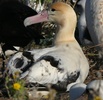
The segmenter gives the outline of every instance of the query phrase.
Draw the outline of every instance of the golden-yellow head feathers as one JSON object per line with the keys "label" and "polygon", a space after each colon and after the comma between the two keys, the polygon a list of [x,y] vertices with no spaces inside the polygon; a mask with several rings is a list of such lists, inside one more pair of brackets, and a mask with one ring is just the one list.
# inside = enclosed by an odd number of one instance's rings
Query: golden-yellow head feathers
{"label": "golden-yellow head feathers", "polygon": [[[51,5],[51,10],[53,9],[54,10],[54,14],[53,11],[50,12],[52,13],[51,15],[53,16],[53,18],[57,17],[57,19],[53,21],[55,21],[58,22],[60,20],[62,22],[62,18],[63,20],[66,20],[66,21],[69,20],[71,22],[72,21],[72,23],[74,22],[75,24],[77,20],[76,18],[76,15],[72,7],[69,5],[65,3],[62,2],[57,2]],[[53,15],[52,14],[53,14]],[[51,17],[51,16],[50,17]],[[54,16],[55,16],[55,17]]]}

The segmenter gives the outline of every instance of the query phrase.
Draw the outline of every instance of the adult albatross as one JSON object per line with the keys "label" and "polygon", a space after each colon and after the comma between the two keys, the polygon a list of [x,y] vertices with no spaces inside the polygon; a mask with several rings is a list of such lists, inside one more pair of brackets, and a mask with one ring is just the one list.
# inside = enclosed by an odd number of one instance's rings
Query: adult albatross
{"label": "adult albatross", "polygon": [[103,0],[86,0],[85,12],[86,18],[87,27],[89,31],[91,38],[94,44],[95,45],[99,45],[97,46],[96,46],[99,51],[100,57],[103,56]]}
{"label": "adult albatross", "polygon": [[[60,89],[69,91],[70,87],[75,84],[84,82],[87,76],[89,71],[89,67],[88,62],[81,48],[76,40],[74,36],[74,32],[76,27],[76,24],[77,20],[76,15],[72,7],[69,5],[62,2],[57,2],[53,4],[52,4],[49,10],[47,11],[43,11],[36,16],[32,16],[25,19],[24,22],[25,26],[27,26],[36,23],[46,21],[54,22],[57,24],[58,28],[54,41],[53,40],[54,44],[53,46],[49,48],[39,49],[34,49],[34,50],[22,53],[19,53],[13,56],[8,63],[7,67],[10,69],[11,73],[16,72],[14,71],[19,70],[21,73],[21,78],[23,78],[25,77],[27,82],[30,83],[38,83],[43,85],[52,84],[52,87],[58,90],[60,90]],[[31,59],[31,63],[28,64],[28,60],[29,62]],[[26,69],[24,72],[25,67],[26,65]],[[20,65],[19,63],[20,61]]]}

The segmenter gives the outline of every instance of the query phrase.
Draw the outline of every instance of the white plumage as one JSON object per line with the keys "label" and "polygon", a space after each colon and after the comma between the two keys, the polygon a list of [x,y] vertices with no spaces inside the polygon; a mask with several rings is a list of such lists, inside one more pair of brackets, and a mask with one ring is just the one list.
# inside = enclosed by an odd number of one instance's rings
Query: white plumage
{"label": "white plumage", "polygon": [[[35,49],[32,51],[24,52],[23,54],[19,54],[23,57],[21,58],[27,57],[28,60],[31,60],[31,63],[29,67],[21,74],[21,78],[26,78],[27,82],[34,83],[38,83],[43,85],[52,84],[52,87],[58,89],[58,90],[61,89],[69,91],[70,87],[75,84],[84,82],[87,76],[89,71],[89,67],[88,62],[81,48],[74,37],[74,33],[76,25],[76,15],[74,11],[70,6],[66,4],[61,2],[58,2],[53,4],[48,12],[47,11],[43,11],[42,14],[40,12],[38,16],[29,17],[24,21],[25,25],[26,26],[36,23],[44,21],[51,21],[57,23],[59,31],[57,33],[54,42],[54,46],[50,48],[40,49],[35,50]],[[13,65],[15,62],[13,58],[15,58],[19,58],[14,55],[10,60],[11,64],[8,64],[9,67]],[[39,21],[39,17],[41,18]],[[23,63],[21,66],[22,67]],[[43,17],[43,21],[42,19]]]}
{"label": "white plumage", "polygon": [[[23,52],[19,52],[17,53],[11,57],[10,58],[7,64],[7,66],[9,70],[9,74],[12,74],[10,73],[15,74],[15,72],[19,72],[22,73],[23,68],[27,66],[25,65],[28,65],[30,61],[30,60],[23,56],[22,53]],[[22,67],[21,68],[21,66],[22,66]]]}
{"label": "white plumage", "polygon": [[102,54],[99,56],[102,56],[103,54],[103,0],[86,0],[86,4],[85,11],[86,15],[85,13],[86,17],[87,27],[89,31],[91,37],[94,44],[94,45],[98,45],[97,48],[98,49],[100,54]]}

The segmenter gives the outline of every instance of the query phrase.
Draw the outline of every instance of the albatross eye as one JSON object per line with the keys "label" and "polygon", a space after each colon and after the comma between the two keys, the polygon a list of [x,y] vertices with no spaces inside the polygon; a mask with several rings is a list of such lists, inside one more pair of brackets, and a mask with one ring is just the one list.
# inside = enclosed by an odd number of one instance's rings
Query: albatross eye
{"label": "albatross eye", "polygon": [[51,11],[55,11],[55,9],[51,9]]}

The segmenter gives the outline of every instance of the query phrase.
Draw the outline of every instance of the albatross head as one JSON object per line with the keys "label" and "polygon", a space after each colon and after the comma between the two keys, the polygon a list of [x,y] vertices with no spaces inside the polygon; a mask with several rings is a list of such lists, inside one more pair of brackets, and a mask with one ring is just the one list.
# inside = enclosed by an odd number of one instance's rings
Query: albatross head
{"label": "albatross head", "polygon": [[59,26],[59,30],[58,34],[59,32],[58,39],[56,40],[61,41],[66,41],[70,39],[71,38],[75,39],[74,38],[74,33],[76,25],[77,20],[76,15],[72,7],[69,5],[65,3],[61,2],[57,2],[53,4],[52,4],[49,10],[44,10],[40,13],[38,15],[29,17],[24,20],[24,25],[27,26],[31,25],[31,24],[47,21],[54,22]]}
{"label": "albatross head", "polygon": [[64,21],[69,19],[70,22],[69,23],[71,22],[72,25],[74,19],[75,24],[76,22],[76,16],[74,11],[71,6],[65,3],[61,2],[55,2],[57,3],[52,4],[49,10],[44,10],[37,15],[35,16],[28,17],[24,20],[24,24],[25,26],[29,26],[29,25],[37,23],[46,21],[57,22],[57,23],[62,24]]}

